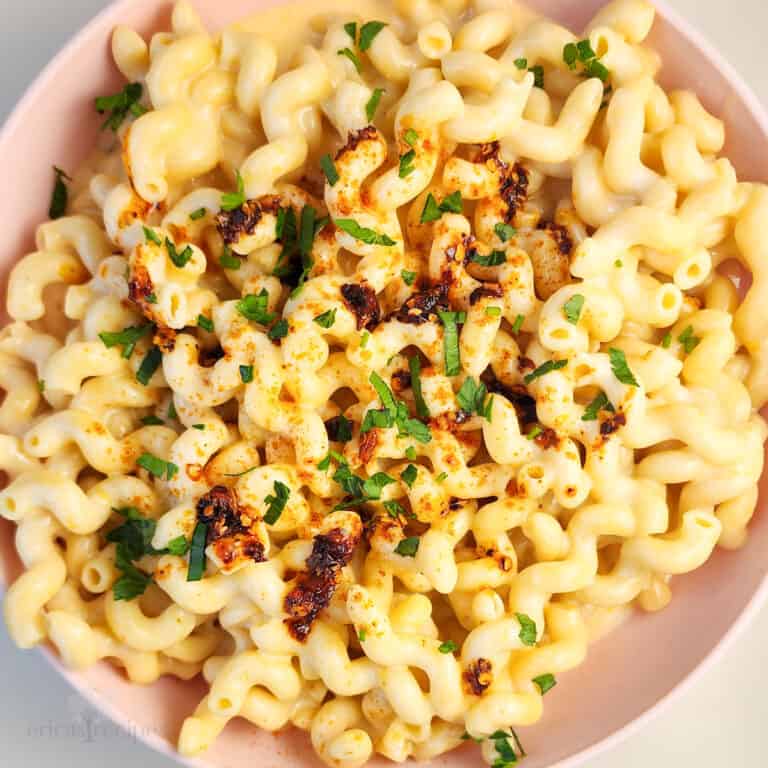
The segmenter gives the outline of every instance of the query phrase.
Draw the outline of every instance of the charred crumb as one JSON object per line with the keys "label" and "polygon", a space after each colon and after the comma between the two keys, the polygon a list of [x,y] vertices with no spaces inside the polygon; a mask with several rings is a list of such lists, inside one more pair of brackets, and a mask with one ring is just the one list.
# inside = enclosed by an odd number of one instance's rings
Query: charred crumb
{"label": "charred crumb", "polygon": [[289,617],[284,620],[292,636],[299,641],[306,640],[318,615],[329,605],[335,591],[341,569],[349,563],[360,538],[348,534],[339,528],[335,528],[327,534],[315,536],[313,544],[313,550],[306,562],[308,571],[298,575],[296,586],[287,594],[284,603],[284,608]]}
{"label": "charred crumb", "polygon": [[358,455],[361,463],[366,464],[372,459],[378,442],[378,429],[374,428],[360,435]]}
{"label": "charred crumb", "polygon": [[516,163],[510,169],[509,165],[501,169],[500,195],[507,206],[505,218],[508,223],[512,222],[517,212],[525,205],[528,195],[529,178],[527,170],[520,163]]}
{"label": "charred crumb", "polygon": [[355,131],[351,131],[348,135],[347,143],[336,153],[336,160],[340,159],[344,153],[356,150],[359,144],[364,141],[376,140],[378,137],[378,132],[374,125],[370,125]]}
{"label": "charred crumb", "polygon": [[528,370],[533,370],[537,367],[535,362],[529,358],[524,356],[518,356],[518,366],[521,371]]}
{"label": "charred crumb", "polygon": [[626,424],[626,415],[622,412],[618,412],[610,415],[601,422],[600,427],[600,434],[603,436],[609,436]]}
{"label": "charred crumb", "polygon": [[487,383],[488,392],[500,394],[512,403],[516,411],[519,422],[523,425],[535,424],[538,420],[535,400],[522,385],[515,385],[508,387],[502,383],[497,379],[494,378]]}
{"label": "charred crumb", "polygon": [[245,235],[252,235],[263,215],[261,207],[257,200],[246,200],[241,207],[228,211],[222,211],[215,216],[217,228],[226,245],[237,243]]}
{"label": "charred crumb", "polygon": [[129,299],[140,306],[146,303],[148,298],[153,294],[154,288],[148,270],[142,265],[137,264],[133,267],[130,281],[129,282]]}
{"label": "charred crumb", "polygon": [[451,497],[449,501],[449,509],[452,511],[456,511],[461,508],[462,504],[461,500],[455,497]]}
{"label": "charred crumb", "polygon": [[483,298],[503,298],[503,289],[498,283],[486,283],[479,287],[473,290],[469,297],[470,305],[474,306],[477,302]]}
{"label": "charred crumb", "polygon": [[397,311],[394,316],[402,323],[419,324],[436,321],[438,317],[437,311],[449,311],[448,286],[444,281],[428,289],[412,294]]}
{"label": "charred crumb", "polygon": [[547,232],[551,237],[555,243],[560,253],[566,256],[570,256],[573,250],[573,241],[566,227],[552,222],[547,222],[540,225],[539,228]]}
{"label": "charred crumb", "polygon": [[174,350],[176,338],[176,331],[170,328],[162,326],[157,326],[153,339],[153,343],[160,348],[163,353],[167,353]]}
{"label": "charred crumb", "polygon": [[493,680],[492,669],[492,664],[490,660],[482,658],[478,658],[470,663],[464,673],[464,680],[470,693],[478,696],[482,695],[491,684]]}
{"label": "charred crumb", "polygon": [[245,561],[265,562],[265,548],[255,529],[258,520],[240,508],[234,491],[223,486],[215,486],[199,499],[196,506],[196,516],[198,521],[207,524],[207,543],[212,546],[217,556],[225,566]]}
{"label": "charred crumb", "polygon": [[373,330],[381,321],[381,312],[377,296],[372,287],[366,284],[349,283],[342,285],[340,290],[346,306],[356,317],[358,330]]}
{"label": "charred crumb", "polygon": [[398,394],[410,388],[411,384],[411,376],[409,370],[402,369],[394,372],[392,375],[392,387],[394,392]]}
{"label": "charred crumb", "polygon": [[540,447],[544,449],[548,449],[559,445],[559,439],[555,430],[546,426],[540,433],[538,433],[534,439],[535,443]]}
{"label": "charred crumb", "polygon": [[198,356],[198,364],[206,369],[214,366],[216,362],[225,356],[225,353],[223,349],[219,344],[214,347],[208,348],[200,348]]}

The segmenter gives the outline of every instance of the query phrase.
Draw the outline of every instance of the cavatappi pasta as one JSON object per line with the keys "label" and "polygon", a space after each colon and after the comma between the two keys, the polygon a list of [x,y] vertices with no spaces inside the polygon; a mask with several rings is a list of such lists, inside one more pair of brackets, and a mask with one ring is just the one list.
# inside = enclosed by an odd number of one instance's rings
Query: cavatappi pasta
{"label": "cavatappi pasta", "polygon": [[[203,674],[210,690],[183,722],[178,747],[185,756],[201,753],[236,716],[272,732],[291,723],[308,731],[317,754],[333,768],[359,768],[376,752],[393,760],[428,759],[475,738],[487,763],[505,768],[524,754],[514,728],[536,722],[557,675],[583,661],[595,625],[616,622],[630,606],[657,611],[670,601],[674,577],[704,565],[716,546],[739,547],[755,507],[767,428],[757,412],[768,399],[767,188],[740,182],[722,150],[724,127],[689,91],[665,92],[656,82],[660,59],[645,43],[655,12],[646,0],[613,0],[578,34],[502,1],[405,0],[365,18],[341,11],[298,23],[305,37],[277,46],[258,23],[234,24],[212,37],[188,2],[176,3],[169,30],[146,40],[127,27],[114,30],[113,57],[129,85],[98,102],[108,142],[72,179],[57,169],[50,221],[39,226],[35,251],[21,258],[10,276],[7,305],[13,321],[0,334],[0,384],[8,393],[0,409],[0,467],[10,478],[0,497],[0,515],[16,523],[16,545],[25,569],[5,595],[5,617],[15,642],[24,649],[48,640],[75,669],[109,658],[137,683]],[[740,264],[753,278],[743,298],[727,262]]]}

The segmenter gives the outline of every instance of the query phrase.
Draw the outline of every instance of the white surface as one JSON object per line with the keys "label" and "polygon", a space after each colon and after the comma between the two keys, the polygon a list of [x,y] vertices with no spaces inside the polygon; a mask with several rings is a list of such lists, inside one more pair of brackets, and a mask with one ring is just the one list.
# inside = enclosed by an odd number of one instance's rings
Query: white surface
{"label": "white surface", "polygon": [[[732,647],[724,659],[658,719],[622,745],[590,763],[588,768],[755,768],[768,765],[764,735],[768,713],[768,650],[768,606],[745,635]],[[98,716],[35,652],[18,653],[1,627],[0,640],[0,765],[10,768],[58,768],[62,766],[125,768],[139,764],[144,768],[169,768],[173,762],[152,752],[130,734]],[[38,71],[72,34],[105,4],[105,0],[0,0],[0,120],[4,119]],[[768,26],[768,4],[763,0],[669,0],[673,5],[694,22],[725,54],[758,93],[764,103],[768,103],[768,69],[761,64],[765,33]]]}

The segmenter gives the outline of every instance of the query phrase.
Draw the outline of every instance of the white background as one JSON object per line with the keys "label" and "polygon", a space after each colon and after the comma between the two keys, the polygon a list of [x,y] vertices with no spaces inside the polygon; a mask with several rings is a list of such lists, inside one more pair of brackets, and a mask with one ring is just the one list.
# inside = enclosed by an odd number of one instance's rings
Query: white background
{"label": "white background", "polygon": [[[768,765],[767,727],[768,719],[768,607],[748,631],[706,675],[650,725],[618,747],[589,763],[588,768],[758,768]],[[4,628],[0,627],[0,765],[12,768],[59,768],[63,766],[124,768],[141,764],[142,768],[169,768],[173,762],[156,754],[94,713],[57,675],[36,652],[18,652],[10,642]],[[104,0],[0,0],[0,120],[4,120],[16,101],[46,62],[83,23],[108,3]],[[768,68],[765,64],[768,11],[766,0],[670,0],[671,4],[690,19],[723,51],[764,101],[768,104]]]}

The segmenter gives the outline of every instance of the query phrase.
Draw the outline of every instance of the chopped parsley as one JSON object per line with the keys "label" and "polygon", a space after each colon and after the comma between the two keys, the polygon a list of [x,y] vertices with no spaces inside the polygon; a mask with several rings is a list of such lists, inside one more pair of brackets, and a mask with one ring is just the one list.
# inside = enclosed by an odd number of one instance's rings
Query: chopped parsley
{"label": "chopped parsley", "polygon": [[536,66],[530,67],[528,71],[534,75],[534,86],[543,89],[544,87],[544,71],[542,65],[534,65]]}
{"label": "chopped parsley", "polygon": [[265,523],[269,525],[274,525],[280,517],[287,503],[290,493],[290,487],[279,481],[274,481],[274,495],[265,496],[264,503],[269,506],[263,518]]}
{"label": "chopped parsley", "polygon": [[563,53],[563,59],[570,70],[576,71],[580,63],[582,66],[582,75],[589,78],[598,78],[605,83],[610,76],[610,71],[600,61],[593,49],[589,39],[584,39],[574,43],[569,43],[564,46]]}
{"label": "chopped parsley", "polygon": [[121,91],[114,95],[95,98],[95,110],[100,114],[110,113],[102,125],[102,130],[109,129],[116,133],[129,114],[139,118],[148,110],[140,103],[143,93],[143,87],[140,83],[134,82],[126,85]]}
{"label": "chopped parsley", "polygon": [[519,334],[523,324],[525,318],[522,314],[518,314],[515,319],[514,323],[512,325],[512,331],[515,335]]}
{"label": "chopped parsley", "polygon": [[159,235],[151,228],[146,226],[142,226],[143,231],[147,242],[151,242],[159,246],[163,244],[163,242]]}
{"label": "chopped parsley", "polygon": [[589,404],[585,409],[582,417],[582,421],[593,421],[597,419],[598,415],[601,410],[606,410],[612,412],[616,411],[605,393],[601,391]]}
{"label": "chopped parsley", "polygon": [[550,690],[557,684],[556,680],[553,674],[547,673],[536,677],[532,680],[539,688],[542,696],[546,694]]}
{"label": "chopped parsley", "polygon": [[460,191],[457,190],[444,198],[439,205],[432,193],[428,194],[420,219],[421,224],[436,221],[441,218],[442,214],[448,212],[461,213],[463,209],[463,203]]}
{"label": "chopped parsley", "polygon": [[496,306],[489,306],[485,308],[485,316],[492,317],[496,318],[501,316],[502,311],[500,307]]}
{"label": "chopped parsley", "polygon": [[334,221],[335,225],[341,230],[366,244],[373,245],[390,246],[395,245],[395,241],[390,238],[385,234],[378,233],[374,230],[368,228],[362,227],[353,219],[342,218]]}
{"label": "chopped parsley", "polygon": [[162,361],[162,354],[160,350],[157,346],[152,346],[147,353],[141,363],[136,373],[136,379],[146,387]]}
{"label": "chopped parsley", "polygon": [[150,414],[150,415],[145,416],[140,419],[141,423],[145,426],[152,426],[163,425],[164,421],[155,415]]}
{"label": "chopped parsley", "polygon": [[693,331],[693,327],[689,324],[678,337],[678,341],[683,346],[685,353],[690,354],[700,342],[700,338],[694,335]]}
{"label": "chopped parsley", "polygon": [[578,323],[585,300],[584,296],[580,294],[574,294],[563,306],[563,312],[567,321],[575,326]]}
{"label": "chopped parsley", "polygon": [[445,481],[448,477],[448,473],[444,471],[439,474],[435,479],[437,483],[441,483]]}
{"label": "chopped parsley", "polygon": [[189,550],[189,560],[187,576],[187,581],[190,582],[201,580],[205,570],[205,552],[208,528],[206,523],[202,522],[197,522],[193,534],[191,544]]}
{"label": "chopped parsley", "polygon": [[340,466],[345,465],[347,460],[339,453],[333,450],[329,450],[329,452],[324,459],[319,462],[317,466],[320,471],[326,471],[330,468],[331,460],[335,461]]}
{"label": "chopped parsley", "polygon": [[407,515],[405,508],[398,502],[393,500],[392,500],[382,502],[384,507],[390,517],[395,518],[403,517]]}
{"label": "chopped parsley", "polygon": [[489,736],[489,740],[493,742],[494,748],[498,757],[493,763],[491,768],[508,768],[518,763],[518,754],[510,743],[510,738],[514,739],[515,744],[519,752],[519,757],[524,757],[526,754],[514,730],[515,729],[511,729],[511,735],[501,730],[495,732]]}
{"label": "chopped parsley", "polygon": [[159,479],[165,478],[168,482],[177,474],[179,469],[177,465],[171,462],[166,461],[145,451],[137,460],[137,465],[146,470],[155,477]]}
{"label": "chopped parsley", "polygon": [[360,643],[365,642],[367,635],[366,631],[362,629],[358,631],[358,639]]}
{"label": "chopped parsley", "polygon": [[529,384],[536,379],[553,371],[562,369],[568,364],[568,360],[548,360],[533,371],[525,376],[524,379],[525,384]]}
{"label": "chopped parsley", "polygon": [[377,110],[382,96],[385,90],[381,88],[375,88],[370,98],[365,106],[366,116],[369,123],[373,121],[374,116]]}
{"label": "chopped parsley", "polygon": [[395,400],[394,395],[384,381],[377,373],[373,372],[369,380],[376,391],[384,407],[380,410],[372,409],[367,411],[361,425],[360,432],[365,433],[374,428],[389,428],[397,425],[399,436],[410,436],[422,443],[429,443],[432,438],[429,426],[410,416],[405,402]]}
{"label": "chopped parsley", "polygon": [[387,24],[383,22],[374,20],[364,23],[360,30],[359,47],[360,51],[365,51],[369,49],[373,41],[378,34]]}
{"label": "chopped parsley", "polygon": [[281,319],[271,327],[267,334],[268,338],[273,341],[281,339],[287,336],[289,327],[287,319]]}
{"label": "chopped parsley", "polygon": [[400,475],[400,477],[406,485],[411,489],[418,475],[418,471],[415,465],[409,464],[403,471]]}
{"label": "chopped parsley", "polygon": [[66,185],[65,180],[71,181],[71,178],[61,169],[53,165],[53,169],[55,177],[51,200],[49,208],[49,218],[53,220],[60,218],[65,215],[68,201],[68,189]]}
{"label": "chopped parsley", "polygon": [[459,374],[461,370],[461,366],[459,344],[458,324],[466,321],[466,313],[462,312],[451,312],[439,311],[438,313],[444,327],[444,360],[445,374],[448,376],[454,376]]}
{"label": "chopped parsley", "polygon": [[320,166],[330,186],[334,186],[340,178],[333,160],[329,154],[325,154],[320,159]]}
{"label": "chopped parsley", "polygon": [[336,51],[338,55],[346,57],[350,61],[351,61],[355,68],[359,74],[362,70],[362,66],[359,59],[355,53],[349,47],[345,47]]}
{"label": "chopped parsley", "polygon": [[361,335],[360,340],[360,349],[364,349],[367,345],[371,335],[366,329]]}
{"label": "chopped parsley", "polygon": [[347,463],[340,457],[343,462],[337,469],[333,476],[334,481],[340,485],[350,497],[336,506],[334,510],[353,508],[369,501],[376,501],[380,499],[382,490],[385,486],[395,482],[395,479],[383,472],[377,472],[371,478],[364,480],[352,473]]}
{"label": "chopped parsley", "polygon": [[243,383],[246,384],[253,382],[253,365],[240,365],[239,368],[240,377]]}
{"label": "chopped parsley", "polygon": [[197,423],[199,424],[193,424],[192,427],[193,428],[200,431],[204,431],[205,429],[205,424]]}
{"label": "chopped parsley", "polygon": [[236,173],[236,192],[232,193],[226,193],[222,195],[220,204],[222,210],[229,212],[238,209],[246,202],[246,198],[243,178],[238,170]]}
{"label": "chopped parsley", "polygon": [[405,270],[401,270],[401,277],[404,283],[408,286],[412,286],[417,276],[417,272]]}
{"label": "chopped parsley", "polygon": [[456,395],[456,398],[460,408],[467,413],[476,413],[490,421],[493,397],[489,398],[486,404],[487,392],[486,385],[482,382],[477,382],[471,377],[467,377]]}
{"label": "chopped parsley", "polygon": [[357,35],[357,22],[348,22],[343,25],[344,30],[351,38],[353,43],[357,42],[356,41]]}
{"label": "chopped parsley", "polygon": [[264,325],[269,325],[275,318],[277,314],[267,311],[269,295],[265,288],[258,294],[248,294],[236,302],[236,309],[242,316],[251,321]]}
{"label": "chopped parsley", "polygon": [[419,548],[420,540],[418,536],[411,536],[401,540],[395,548],[394,552],[402,556],[409,557],[415,557],[416,554]]}
{"label": "chopped parsley", "polygon": [[459,648],[455,642],[449,640],[449,641],[442,642],[438,648],[439,652],[443,654],[447,654],[455,652]]}
{"label": "chopped parsley", "polygon": [[116,544],[115,565],[122,575],[113,583],[113,595],[115,600],[130,600],[143,594],[153,577],[140,569],[133,563],[148,554],[159,554],[163,552],[154,549],[151,544],[156,528],[156,520],[144,517],[134,506],[115,510],[125,518],[125,522],[107,533],[106,541]]}
{"label": "chopped parsley", "polygon": [[233,253],[229,246],[225,246],[223,249],[219,259],[220,266],[225,269],[236,270],[240,269],[242,262],[241,258]]}
{"label": "chopped parsley", "polygon": [[412,128],[408,128],[403,135],[403,139],[409,146],[414,147],[419,137],[418,133]]}
{"label": "chopped parsley", "polygon": [[405,450],[405,457],[412,461],[417,459],[417,452],[415,446],[410,446]]}
{"label": "chopped parsley", "polygon": [[110,348],[117,346],[123,346],[122,357],[128,360],[133,353],[137,342],[150,331],[155,327],[151,324],[146,324],[141,326],[135,326],[127,327],[118,332],[102,332],[98,334],[105,347]]}
{"label": "chopped parsley", "polygon": [[663,348],[667,349],[671,346],[672,337],[671,332],[667,332],[662,339],[661,344]]}
{"label": "chopped parsley", "polygon": [[313,318],[313,321],[322,328],[329,329],[334,325],[336,318],[337,308],[332,308]]}
{"label": "chopped parsley", "polygon": [[481,266],[491,267],[500,265],[506,263],[506,255],[504,251],[494,250],[487,254],[480,254],[473,249],[470,253],[470,261]]}
{"label": "chopped parsley", "polygon": [[626,385],[638,387],[639,383],[634,376],[628,365],[625,354],[622,350],[610,347],[609,352],[610,362],[613,373],[618,380]]}
{"label": "chopped parsley", "polygon": [[516,228],[504,222],[498,222],[494,227],[495,235],[503,242],[509,241],[517,232]]}
{"label": "chopped parsley", "polygon": [[181,253],[178,252],[174,243],[169,238],[165,238],[165,246],[172,263],[178,268],[183,268],[190,260],[193,254],[192,247],[188,244]]}
{"label": "chopped parsley", "polygon": [[421,361],[417,354],[409,359],[409,369],[411,377],[411,385],[417,414],[422,419],[426,420],[430,418],[429,409],[423,397],[421,382]]}
{"label": "chopped parsley", "polygon": [[206,331],[207,332],[212,333],[214,330],[214,326],[213,321],[209,318],[199,313],[197,320],[197,326]]}
{"label": "chopped parsley", "polygon": [[405,178],[415,171],[413,164],[416,154],[415,150],[411,149],[399,158],[399,169],[398,174],[400,178]]}
{"label": "chopped parsley", "polygon": [[528,62],[527,58],[520,57],[514,60],[514,64],[517,69],[522,70],[526,70],[528,66]]}
{"label": "chopped parsley", "polygon": [[535,621],[530,618],[527,614],[519,613],[514,614],[520,624],[519,640],[526,646],[532,646],[536,645],[537,635],[537,629]]}
{"label": "chopped parsley", "polygon": [[200,220],[206,216],[207,210],[205,207],[201,207],[190,213],[189,218],[194,221]]}

